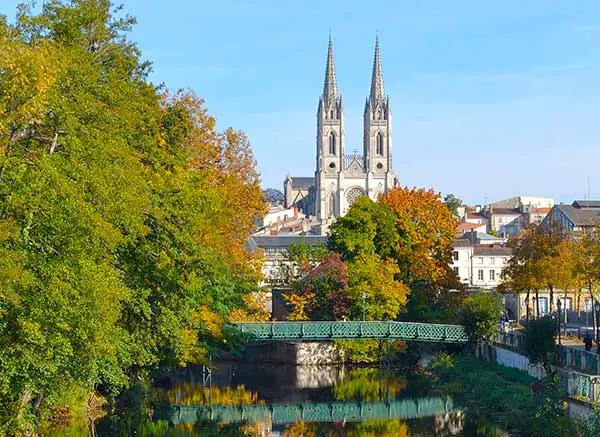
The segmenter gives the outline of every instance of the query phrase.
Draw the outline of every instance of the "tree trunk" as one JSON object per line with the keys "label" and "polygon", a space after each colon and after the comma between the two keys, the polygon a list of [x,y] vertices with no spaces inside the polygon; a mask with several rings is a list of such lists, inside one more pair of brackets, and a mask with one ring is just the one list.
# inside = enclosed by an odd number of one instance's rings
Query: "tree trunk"
{"label": "tree trunk", "polygon": [[540,314],[539,297],[539,290],[536,289],[535,291],[536,307],[536,319],[539,318]]}
{"label": "tree trunk", "polygon": [[595,305],[592,286],[591,287],[591,282],[589,285],[589,292],[591,300],[591,308],[593,324],[593,333],[592,337],[596,340],[597,327],[597,323],[598,323],[597,319],[597,315],[595,309]]}
{"label": "tree trunk", "polygon": [[580,306],[581,302],[581,292],[583,291],[579,287],[576,299],[577,300],[576,304],[577,310],[577,315],[578,321],[581,320],[581,311]]}
{"label": "tree trunk", "polygon": [[526,321],[528,322],[530,318],[530,290],[527,290],[525,303],[526,307]]}
{"label": "tree trunk", "polygon": [[549,285],[548,290],[549,288],[549,314],[552,314],[553,312],[554,291],[554,290],[552,285]]}

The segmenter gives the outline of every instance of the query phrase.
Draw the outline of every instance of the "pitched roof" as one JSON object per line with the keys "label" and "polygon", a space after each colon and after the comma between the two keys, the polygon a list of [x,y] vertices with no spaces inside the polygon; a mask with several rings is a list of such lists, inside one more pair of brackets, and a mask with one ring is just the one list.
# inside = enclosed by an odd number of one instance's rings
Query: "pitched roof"
{"label": "pitched roof", "polygon": [[458,238],[454,240],[452,246],[453,248],[466,247],[472,247],[474,246],[468,238]]}
{"label": "pitched roof", "polygon": [[292,182],[292,188],[295,189],[307,189],[314,185],[314,177],[290,177],[290,178]]}
{"label": "pitched roof", "polygon": [[473,255],[484,256],[508,256],[512,255],[512,249],[508,247],[495,245],[474,245]]}
{"label": "pitched roof", "polygon": [[577,208],[600,208],[600,201],[598,200],[577,200],[573,202],[572,206],[576,207]]}
{"label": "pitched roof", "polygon": [[[590,206],[582,207],[578,207],[580,201],[577,201],[570,205],[559,204],[554,206],[557,208],[576,226],[583,227],[590,227],[600,224],[600,207],[594,207]],[[594,202],[592,201],[583,201],[586,202]]]}
{"label": "pitched roof", "polygon": [[481,227],[486,226],[485,224],[478,223],[460,222],[458,225],[458,231],[462,233],[471,230]]}
{"label": "pitched roof", "polygon": [[490,214],[501,215],[519,215],[521,214],[519,210],[518,209],[506,208],[497,208],[493,207],[490,211]]}

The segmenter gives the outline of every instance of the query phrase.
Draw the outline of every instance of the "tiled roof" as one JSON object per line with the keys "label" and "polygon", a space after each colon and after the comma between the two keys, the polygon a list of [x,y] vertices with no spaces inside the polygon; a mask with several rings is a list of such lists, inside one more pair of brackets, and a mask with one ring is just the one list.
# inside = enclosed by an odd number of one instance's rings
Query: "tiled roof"
{"label": "tiled roof", "polygon": [[459,232],[463,232],[475,229],[481,227],[485,226],[485,224],[473,223],[464,222],[460,222],[458,226],[458,228]]}
{"label": "tiled roof", "polygon": [[467,218],[472,219],[485,219],[485,217],[480,213],[469,212],[468,214],[467,212]]}
{"label": "tiled roof", "polygon": [[579,202],[574,202],[574,205],[556,205],[555,207],[559,209],[575,226],[586,227],[595,226],[600,223],[600,208],[589,207],[579,208],[575,206]]}

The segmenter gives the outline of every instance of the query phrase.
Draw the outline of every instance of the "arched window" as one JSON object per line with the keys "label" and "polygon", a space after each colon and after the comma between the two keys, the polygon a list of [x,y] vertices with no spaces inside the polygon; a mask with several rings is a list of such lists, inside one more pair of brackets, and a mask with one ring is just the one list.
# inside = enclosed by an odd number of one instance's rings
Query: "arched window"
{"label": "arched window", "polygon": [[384,153],[383,141],[383,137],[381,133],[377,133],[376,138],[376,153],[379,155],[383,155]]}
{"label": "arched window", "polygon": [[332,110],[330,110],[329,118],[332,119],[334,118],[334,111]]}
{"label": "arched window", "polygon": [[332,193],[328,196],[327,213],[327,217],[332,219],[335,215],[335,195],[336,194]]}
{"label": "arched window", "polygon": [[336,137],[335,133],[331,132],[329,136],[329,153],[333,155],[337,154],[336,153]]}

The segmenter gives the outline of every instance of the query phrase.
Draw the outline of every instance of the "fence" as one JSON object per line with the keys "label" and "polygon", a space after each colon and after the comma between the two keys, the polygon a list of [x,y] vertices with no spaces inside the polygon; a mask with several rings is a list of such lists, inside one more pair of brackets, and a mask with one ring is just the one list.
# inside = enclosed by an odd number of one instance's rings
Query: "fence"
{"label": "fence", "polygon": [[[592,375],[600,375],[600,360],[598,354],[569,346],[560,346],[557,366],[574,369]],[[525,353],[525,338],[522,333],[513,331],[514,332],[497,332],[496,337],[496,344],[502,345],[520,353]]]}

